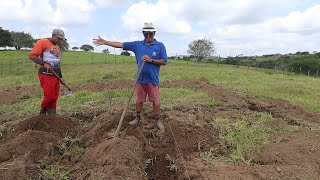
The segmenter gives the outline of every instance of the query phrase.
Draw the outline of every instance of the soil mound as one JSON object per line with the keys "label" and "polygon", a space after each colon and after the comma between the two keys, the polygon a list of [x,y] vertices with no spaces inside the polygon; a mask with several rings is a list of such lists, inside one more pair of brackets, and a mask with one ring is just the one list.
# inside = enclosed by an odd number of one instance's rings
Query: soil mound
{"label": "soil mound", "polygon": [[69,135],[74,134],[73,135],[78,132],[76,131],[77,125],[71,118],[67,118],[58,116],[53,116],[47,115],[49,116],[42,115],[38,115],[26,119],[17,124],[15,128],[17,134],[30,130],[34,130],[47,132],[53,134],[53,135],[62,137],[71,134]]}
{"label": "soil mound", "polygon": [[141,141],[134,137],[130,136],[123,139],[117,138],[102,141],[101,143],[94,147],[89,149],[84,156],[81,161],[74,169],[72,174],[74,179],[139,179],[147,179],[144,170],[145,165],[144,158],[143,145]]}

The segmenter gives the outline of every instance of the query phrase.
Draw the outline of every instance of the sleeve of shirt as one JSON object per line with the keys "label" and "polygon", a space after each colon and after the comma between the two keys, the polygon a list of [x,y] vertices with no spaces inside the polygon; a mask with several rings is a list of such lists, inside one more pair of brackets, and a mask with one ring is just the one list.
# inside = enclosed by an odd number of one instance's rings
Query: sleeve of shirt
{"label": "sleeve of shirt", "polygon": [[135,52],[136,52],[137,48],[137,44],[136,41],[132,41],[134,42],[124,42],[123,45],[123,50],[129,50]]}
{"label": "sleeve of shirt", "polygon": [[161,43],[160,55],[160,59],[166,60],[165,61],[166,63],[168,60],[165,46],[163,46],[165,45]]}
{"label": "sleeve of shirt", "polygon": [[31,51],[29,55],[33,55],[40,56],[43,52],[44,42],[41,38],[40,40],[38,40],[34,47]]}
{"label": "sleeve of shirt", "polygon": [[45,44],[44,46],[44,42],[41,38],[41,40],[38,40],[34,47],[29,54],[29,59],[30,59],[35,62],[35,63],[40,65],[44,65],[45,61],[42,60],[40,56],[42,55],[43,51]]}

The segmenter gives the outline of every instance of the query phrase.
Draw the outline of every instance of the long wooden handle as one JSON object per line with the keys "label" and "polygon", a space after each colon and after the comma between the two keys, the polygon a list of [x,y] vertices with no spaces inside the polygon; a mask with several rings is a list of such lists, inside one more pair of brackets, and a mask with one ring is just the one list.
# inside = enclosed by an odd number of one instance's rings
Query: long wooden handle
{"label": "long wooden handle", "polygon": [[128,109],[129,105],[134,93],[136,84],[137,83],[140,76],[143,68],[145,64],[145,62],[144,60],[141,66],[139,71],[138,72],[135,82],[133,86],[133,90],[128,100],[124,110],[121,117],[118,125],[114,136],[117,137],[118,137],[120,131],[121,125],[122,127],[123,120]]}
{"label": "long wooden handle", "polygon": [[[62,82],[62,79],[53,70],[51,70],[53,74],[59,79],[60,82]],[[72,91],[71,88],[67,86],[64,82],[63,85],[70,91]],[[62,84],[62,83],[61,83]]]}

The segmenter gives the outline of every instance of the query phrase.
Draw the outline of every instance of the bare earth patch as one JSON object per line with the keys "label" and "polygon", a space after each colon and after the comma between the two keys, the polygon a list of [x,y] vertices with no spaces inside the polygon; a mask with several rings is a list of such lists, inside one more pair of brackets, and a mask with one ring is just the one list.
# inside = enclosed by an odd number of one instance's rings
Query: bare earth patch
{"label": "bare earth patch", "polygon": [[[80,118],[74,117],[35,116],[24,119],[18,119],[8,125],[4,137],[0,139],[0,179],[46,179],[67,178],[74,179],[231,179],[318,179],[320,175],[320,156],[319,125],[320,115],[311,112],[280,99],[263,102],[252,99],[242,94],[228,90],[223,87],[210,84],[205,79],[195,80],[167,81],[162,83],[162,87],[179,87],[192,88],[196,91],[204,92],[219,101],[219,105],[203,107],[194,107],[189,104],[182,104],[172,109],[163,110],[162,117],[165,127],[165,131],[159,131],[151,117],[152,113],[148,110],[142,116],[142,123],[136,126],[127,125],[134,117],[132,112],[125,116],[124,123],[121,130],[120,137],[114,139],[113,135],[121,116],[123,108],[100,114],[96,117],[84,116]],[[221,139],[220,134],[222,129],[215,119],[224,118],[235,122],[250,117],[256,117],[260,112],[272,115],[273,120],[263,124],[267,127],[278,129],[284,128],[290,125],[300,128],[296,131],[280,132],[271,133],[267,138],[265,143],[261,148],[245,154],[244,161],[236,162],[227,161],[230,150],[235,147]],[[74,86],[75,91],[82,89],[100,91],[110,88],[127,88],[131,86],[132,81],[125,82],[88,84],[80,87]],[[13,103],[17,101],[2,100],[0,104]],[[11,96],[16,96],[14,91]]]}

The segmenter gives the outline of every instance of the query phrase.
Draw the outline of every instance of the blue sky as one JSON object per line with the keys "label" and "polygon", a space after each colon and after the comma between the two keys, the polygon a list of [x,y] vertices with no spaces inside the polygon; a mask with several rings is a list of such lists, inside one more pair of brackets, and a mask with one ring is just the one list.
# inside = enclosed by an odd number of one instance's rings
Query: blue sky
{"label": "blue sky", "polygon": [[[227,56],[246,55],[257,55],[279,53],[294,53],[298,51],[320,51],[320,0],[196,0],[152,0],[146,1],[132,0],[11,0],[0,0],[0,25],[5,29],[28,32],[36,38],[47,37],[51,36],[51,31],[55,28],[61,28],[65,30],[66,36],[71,47],[75,46],[79,47],[84,44],[92,44],[92,39],[99,35],[108,40],[122,42],[142,39],[141,29],[144,21],[152,21],[156,28],[156,39],[164,43],[169,56],[176,55],[187,55],[188,43],[200,38],[208,38],[214,42],[216,49],[215,55]],[[99,52],[107,48],[114,54],[114,48],[102,47],[95,47],[95,51]],[[122,49],[117,49],[115,53],[120,53]]]}

